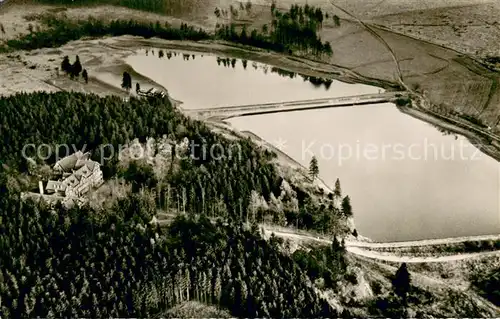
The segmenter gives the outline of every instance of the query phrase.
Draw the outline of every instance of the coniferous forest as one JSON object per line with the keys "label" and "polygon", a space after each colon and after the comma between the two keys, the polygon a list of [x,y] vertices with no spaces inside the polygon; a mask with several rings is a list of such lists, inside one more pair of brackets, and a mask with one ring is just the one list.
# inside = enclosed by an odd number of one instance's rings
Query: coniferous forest
{"label": "coniferous forest", "polygon": [[27,50],[49,47],[57,47],[86,36],[94,37],[130,35],[139,36],[146,38],[156,37],[171,40],[191,40],[196,41],[212,39],[213,40],[220,39],[241,44],[253,46],[269,50],[291,54],[295,52],[320,57],[324,55],[328,56],[334,54],[330,42],[322,42],[318,34],[322,26],[324,15],[321,9],[306,5],[304,7],[293,5],[288,12],[281,12],[272,6],[271,11],[273,17],[271,27],[267,30],[247,30],[246,26],[237,30],[234,23],[218,25],[213,35],[202,29],[196,29],[183,23],[178,27],[174,27],[166,23],[148,23],[132,20],[115,20],[107,22],[91,17],[85,20],[72,20],[66,17],[47,14],[36,17],[46,28],[34,30],[18,39],[13,39],[6,41],[6,45],[0,46],[0,51]]}
{"label": "coniferous forest", "polygon": [[[339,222],[350,216],[350,212],[344,212],[333,204],[335,199],[333,194],[325,195],[322,202],[315,201],[312,194],[302,190],[296,185],[290,184],[278,175],[274,162],[275,154],[267,150],[257,151],[254,144],[248,139],[231,141],[213,132],[201,122],[190,120],[173,107],[168,98],[132,99],[127,103],[118,97],[100,97],[89,94],[59,92],[52,94],[44,93],[26,94],[22,93],[8,97],[0,97],[0,106],[4,110],[0,115],[1,133],[5,142],[0,147],[0,157],[10,171],[29,172],[33,164],[28,158],[33,158],[41,164],[46,161],[49,165],[55,161],[57,145],[70,145],[73,151],[83,149],[92,152],[93,158],[99,162],[104,158],[102,170],[106,178],[117,176],[125,176],[134,183],[136,192],[144,187],[152,190],[161,210],[173,208],[214,217],[218,216],[221,206],[224,217],[252,222],[268,221],[283,225],[294,225],[299,228],[320,231],[324,233],[341,233],[346,230],[338,227]],[[164,136],[173,141],[189,140],[188,155],[176,160],[174,148],[168,171],[161,175],[154,175],[151,169],[131,167],[125,172],[119,166],[117,150],[136,138],[143,143],[149,138],[158,138]],[[43,144],[51,145],[52,152],[48,154],[35,154],[37,148]],[[14,182],[3,186],[19,191],[26,187]],[[10,118],[18,118],[24,120],[12,122]],[[48,158],[44,162],[39,157]]]}
{"label": "coniferous forest", "polygon": [[279,11],[274,4],[271,7],[272,20],[270,28],[267,25],[261,30],[254,29],[250,31],[246,26],[237,29],[234,23],[216,25],[216,36],[226,40],[240,43],[265,49],[292,54],[296,52],[313,56],[332,55],[334,50],[329,42],[323,42],[317,33],[321,28],[323,23],[324,15],[320,8],[316,8],[308,5],[302,6],[294,5],[286,12]]}
{"label": "coniferous forest", "polygon": [[18,39],[11,39],[6,42],[7,46],[0,47],[0,51],[19,50],[30,50],[48,47],[58,47],[65,44],[70,41],[77,40],[85,36],[93,37],[131,35],[149,38],[155,36],[163,39],[176,40],[191,40],[196,41],[210,38],[210,35],[201,29],[196,29],[183,23],[179,28],[171,26],[167,24],[153,23],[145,23],[132,20],[114,20],[108,23],[101,20],[90,17],[86,20],[78,20],[74,21],[63,17],[57,17],[53,15],[44,15],[39,17],[41,23],[47,27],[44,30],[34,31]]}
{"label": "coniferous forest", "polygon": [[[240,140],[242,156],[220,160],[190,156],[164,178],[148,175],[149,170],[131,166],[124,172],[118,167],[116,159],[107,161],[104,167],[108,177],[124,174],[140,186],[129,195],[115,202],[111,208],[99,209],[87,207],[69,209],[19,200],[19,192],[27,187],[18,180],[34,166],[19,153],[26,143],[71,144],[95,151],[103,144],[119,145],[135,138],[144,141],[146,137],[165,135],[176,141],[186,138],[208,144],[218,143],[230,149],[232,142],[210,131],[204,124],[185,118],[165,98],[133,99],[125,103],[121,98],[71,93],[21,93],[13,96],[0,98],[2,135],[7,143],[1,145],[2,170],[0,174],[0,309],[2,317],[146,317],[158,314],[175,305],[191,299],[227,309],[235,316],[250,317],[331,317],[337,315],[326,302],[318,297],[309,283],[318,271],[306,257],[298,259],[282,252],[283,241],[276,238],[266,241],[259,236],[252,201],[272,199],[269,207],[260,214],[269,214],[277,221],[293,213],[276,204],[277,197],[284,201],[291,192],[280,179],[271,161],[274,155],[257,149],[250,141]],[[159,209],[156,196],[167,196],[150,191],[160,183],[172,190],[169,197],[187,193],[184,208],[188,217],[178,217],[167,229],[150,222]],[[302,193],[299,210],[311,217],[315,205]],[[339,275],[343,273],[342,263],[335,262],[329,271]],[[303,218],[302,222],[314,228],[314,219]],[[175,212],[174,205],[165,205],[161,210]],[[315,208],[325,216],[328,209],[322,205]],[[338,246],[333,255],[342,256],[343,248]],[[14,117],[22,120],[13,122],[7,119]],[[223,217],[217,223],[213,217]]]}
{"label": "coniferous forest", "polygon": [[54,210],[27,202],[21,205],[18,200],[3,196],[1,201],[0,218],[0,311],[1,318],[31,317],[38,316],[49,318],[76,317],[148,317],[159,314],[176,304],[190,299],[228,309],[235,317],[331,317],[337,315],[326,302],[318,297],[308,282],[306,273],[288,256],[279,251],[280,240],[264,241],[256,231],[237,224],[214,224],[207,219],[191,220],[179,218],[166,229],[147,224],[155,208],[139,196],[132,196],[119,202],[111,209],[104,212],[75,208],[68,211],[60,206]]}

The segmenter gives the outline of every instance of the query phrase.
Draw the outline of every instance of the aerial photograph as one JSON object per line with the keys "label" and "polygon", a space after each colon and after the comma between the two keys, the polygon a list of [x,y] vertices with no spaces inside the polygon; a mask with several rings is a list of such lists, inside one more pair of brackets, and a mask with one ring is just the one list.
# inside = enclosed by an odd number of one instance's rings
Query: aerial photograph
{"label": "aerial photograph", "polygon": [[500,0],[0,0],[0,291],[0,319],[15,318],[500,318]]}

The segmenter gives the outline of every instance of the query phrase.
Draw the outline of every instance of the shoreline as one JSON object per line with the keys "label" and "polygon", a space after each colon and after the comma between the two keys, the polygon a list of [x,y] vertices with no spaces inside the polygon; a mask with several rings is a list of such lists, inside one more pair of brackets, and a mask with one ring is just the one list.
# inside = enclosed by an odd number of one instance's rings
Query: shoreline
{"label": "shoreline", "polygon": [[[151,47],[183,51],[191,51],[243,59],[262,63],[300,74],[311,76],[318,76],[353,84],[361,84],[375,86],[388,91],[395,91],[397,84],[377,79],[367,78],[349,69],[319,61],[310,60],[299,57],[291,57],[276,53],[265,51],[261,49],[217,41],[205,41],[197,42],[164,40],[155,38],[145,39],[127,36],[123,39],[116,39],[121,43],[114,44],[117,49],[123,46],[125,50],[131,47],[137,48]],[[451,119],[445,120],[443,116],[421,107],[397,107],[401,112],[435,126],[464,136],[483,153],[500,162],[500,137],[483,132],[469,124]],[[496,138],[497,145],[488,143],[485,137],[485,133]]]}
{"label": "shoreline", "polygon": [[[129,70],[137,74],[124,60],[138,50],[150,47],[205,53],[249,60],[270,65],[292,72],[309,76],[317,76],[349,83],[356,83],[379,87],[389,91],[395,91],[397,84],[391,82],[365,77],[350,69],[321,61],[316,61],[300,57],[289,56],[256,48],[219,41],[202,41],[198,42],[188,41],[166,40],[156,38],[146,39],[133,36],[125,35],[117,37],[108,37],[73,41],[59,48],[59,51],[69,51],[78,54],[74,51],[87,51],[93,58],[99,62],[89,66],[90,74],[89,78],[93,79],[94,71],[97,75],[102,72],[116,76],[118,75],[112,71],[121,70]],[[400,106],[399,110],[406,114],[443,129],[463,135],[484,153],[500,162],[500,137],[475,127],[461,120],[447,119],[429,110],[425,107],[414,107],[410,110],[403,110]],[[28,61],[35,55],[47,57],[53,49],[39,49],[34,52],[19,51]],[[31,76],[32,80],[41,82],[54,80],[53,74],[41,73],[39,72]],[[147,84],[156,83],[149,78],[142,76]],[[5,54],[0,54],[0,62],[6,58]],[[98,77],[95,82],[101,82],[102,78]],[[13,91],[7,89],[7,95]],[[156,84],[159,89],[165,88]],[[46,63],[54,67],[54,63]],[[22,83],[22,87],[30,85]],[[487,140],[494,140],[494,144]],[[26,77],[29,78],[29,72]]]}
{"label": "shoreline", "polygon": [[424,109],[412,107],[400,106],[396,106],[400,112],[404,114],[447,131],[460,135],[467,139],[470,143],[484,154],[490,157],[500,163],[500,150],[492,144],[488,144],[480,134],[481,133],[474,133],[458,125],[450,123],[453,120],[449,120],[443,117],[441,118],[434,116]]}
{"label": "shoreline", "polygon": [[147,47],[151,48],[177,50],[178,51],[203,53],[234,58],[245,59],[265,64],[302,75],[311,76],[324,77],[340,81],[351,84],[362,84],[379,87],[388,91],[397,90],[398,86],[396,83],[374,78],[363,76],[353,70],[341,66],[311,59],[308,59],[296,56],[289,56],[253,47],[221,41],[215,41],[209,40],[195,42],[190,41],[165,40],[157,38],[146,39],[133,36],[122,36],[120,37],[115,37],[117,43],[113,43],[115,49],[129,50],[131,48],[138,49]]}
{"label": "shoreline", "polygon": [[[103,53],[111,56],[104,56],[102,61],[92,69],[97,75],[101,69],[113,73],[127,68],[134,69],[124,61],[129,55],[134,54],[135,50],[143,49],[147,46],[157,48],[163,48],[175,50],[193,51],[203,53],[224,55],[237,58],[245,58],[249,60],[263,63],[282,68],[290,71],[308,75],[326,77],[350,83],[358,83],[367,84],[362,78],[354,77],[346,70],[313,61],[308,61],[301,58],[291,58],[283,55],[264,51],[260,49],[249,50],[240,46],[236,47],[214,42],[194,43],[187,41],[172,41],[157,39],[144,39],[128,36],[112,37],[100,39],[74,41],[60,48],[63,49],[87,49],[93,45],[106,45],[111,52],[106,51]],[[499,161],[500,156],[496,150],[482,147],[483,140],[476,134],[440,119],[417,107],[405,108],[397,107],[401,112],[441,128],[452,131],[464,136],[483,152]],[[252,135],[253,142],[264,143],[283,158],[287,163],[307,171],[305,167],[286,154],[252,132],[247,132],[247,136]],[[117,85],[96,76],[98,84],[106,84],[119,89]],[[51,49],[39,49],[36,55],[49,57],[46,51]],[[157,86],[163,87],[146,76],[140,75],[149,83],[154,82]],[[383,81],[376,84],[370,83],[375,86],[386,88]],[[319,182],[324,185],[323,189],[331,190],[323,181]],[[177,105],[182,102],[169,97]],[[50,74],[46,74],[47,80],[51,80]],[[476,140],[481,141],[479,145],[475,144]],[[114,77],[121,75],[115,73]],[[245,135],[245,131],[239,133]]]}
{"label": "shoreline", "polygon": [[[252,142],[259,146],[265,147],[276,153],[284,162],[279,162],[283,165],[286,165],[292,168],[300,171],[304,178],[307,178],[307,168],[296,160],[267,141],[251,131],[245,130],[240,130],[233,126],[225,120],[208,120],[203,122],[213,129],[214,126],[226,132],[234,134],[241,138],[250,138]],[[333,189],[325,182],[320,178],[318,177],[314,180],[313,185],[319,187],[328,192],[333,192]]]}
{"label": "shoreline", "polygon": [[[259,147],[264,147],[276,153],[278,163],[275,164],[280,167],[287,167],[292,169],[294,173],[299,174],[305,179],[309,181],[312,186],[320,188],[329,193],[333,193],[333,189],[321,178],[317,177],[311,182],[308,176],[308,169],[303,165],[289,155],[273,145],[253,132],[246,130],[240,130],[224,120],[207,120],[203,122],[212,129],[216,128],[222,130],[227,134],[233,134],[240,138],[248,138]],[[351,232],[356,229],[354,217],[349,217],[347,220],[347,224],[350,229],[351,233],[346,236],[346,239],[358,242],[365,242],[369,243],[374,242],[371,238],[365,236],[358,232],[358,237],[354,237]],[[296,233],[312,233],[292,227],[283,227],[272,225],[271,228],[287,229]],[[324,235],[316,234],[317,236],[324,237]]]}

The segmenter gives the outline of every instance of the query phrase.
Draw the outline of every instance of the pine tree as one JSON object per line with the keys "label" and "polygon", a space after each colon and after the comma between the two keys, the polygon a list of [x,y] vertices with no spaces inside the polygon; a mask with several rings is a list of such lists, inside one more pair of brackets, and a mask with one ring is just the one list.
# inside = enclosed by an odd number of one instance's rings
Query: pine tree
{"label": "pine tree", "polygon": [[245,41],[247,40],[248,36],[246,27],[245,24],[242,28],[242,30],[240,34],[240,40],[244,42]]}
{"label": "pine tree", "polygon": [[407,267],[406,263],[402,263],[400,267],[397,271],[393,279],[392,283],[395,294],[402,299],[404,305],[406,305],[407,300],[407,296],[410,290],[411,284],[411,277]]}
{"label": "pine tree", "polygon": [[313,156],[310,162],[309,169],[309,173],[312,180],[313,180],[318,176],[319,172],[319,168],[317,158],[314,156]]}
{"label": "pine tree", "polygon": [[284,210],[279,210],[275,212],[274,211],[273,219],[273,223],[279,226],[286,226],[286,217],[284,212],[282,211]]}
{"label": "pine tree", "polygon": [[78,77],[79,77],[80,74],[82,70],[82,66],[79,59],[79,58],[78,54],[74,63],[71,68],[71,72],[73,76]]}
{"label": "pine tree", "polygon": [[69,61],[69,57],[67,56],[65,56],[61,64],[61,70],[68,74],[71,70],[71,65]]}
{"label": "pine tree", "polygon": [[249,214],[246,215],[250,217],[248,221],[247,217],[247,222],[249,221],[251,223],[255,223],[256,221],[257,212],[260,207],[260,197],[258,193],[254,190],[252,190],[250,196],[250,200],[248,209],[249,213]]}
{"label": "pine tree", "polygon": [[121,86],[128,92],[131,88],[132,86],[132,82],[131,77],[129,73],[125,71],[123,74],[122,82]]}
{"label": "pine tree", "polygon": [[86,69],[84,69],[82,73],[82,76],[86,84],[88,83],[88,74]]}
{"label": "pine tree", "polygon": [[268,25],[266,24],[265,23],[262,27],[262,32],[263,34],[267,34],[268,30]]}
{"label": "pine tree", "polygon": [[352,216],[353,212],[352,211],[352,207],[351,205],[349,196],[345,196],[342,201],[342,211],[344,215],[348,217]]}
{"label": "pine tree", "polygon": [[336,196],[340,198],[342,195],[342,193],[339,179],[337,178],[335,183],[334,194]]}
{"label": "pine tree", "polygon": [[339,27],[340,25],[340,18],[336,15],[334,15],[333,18],[334,23],[336,27]]}

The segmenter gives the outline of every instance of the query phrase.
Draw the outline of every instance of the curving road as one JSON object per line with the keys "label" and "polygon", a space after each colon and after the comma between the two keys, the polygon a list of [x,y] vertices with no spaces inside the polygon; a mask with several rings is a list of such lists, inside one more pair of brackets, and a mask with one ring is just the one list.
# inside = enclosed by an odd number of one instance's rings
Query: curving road
{"label": "curving road", "polygon": [[[426,257],[421,257],[401,256],[388,253],[368,250],[362,248],[378,247],[376,248],[387,247],[399,247],[422,246],[436,244],[456,243],[465,241],[476,240],[481,240],[500,239],[500,235],[492,235],[490,236],[480,236],[456,238],[441,239],[417,241],[388,243],[369,243],[353,241],[346,241],[345,246],[347,251],[353,254],[367,258],[385,261],[403,263],[424,263],[445,262],[458,261],[483,256],[500,256],[500,250],[494,251],[475,253],[468,253],[444,256]],[[301,241],[314,241],[326,244],[331,244],[331,239],[329,239],[283,231],[277,231],[262,227],[265,236],[272,233],[279,237],[293,239]]]}
{"label": "curving road", "polygon": [[[477,240],[493,240],[500,239],[500,235],[492,235],[488,236],[480,236],[440,239],[416,241],[387,243],[371,243],[355,241],[346,241],[345,246],[347,251],[352,254],[363,257],[376,260],[400,263],[426,263],[449,262],[456,261],[485,256],[500,256],[500,250],[475,253],[468,253],[444,256],[424,257],[401,256],[385,252],[372,251],[367,249],[375,247],[400,247],[423,246],[437,244],[457,243],[466,241]],[[295,233],[293,231],[277,230],[273,227],[260,224],[263,238],[267,238],[273,234],[284,239],[289,239],[297,241],[309,242],[313,241],[327,245],[331,244],[332,240],[315,236]],[[156,223],[162,226],[168,225],[178,214],[159,212],[158,214],[159,220],[155,216],[150,223]]]}
{"label": "curving road", "polygon": [[482,235],[478,236],[455,237],[453,238],[431,239],[411,241],[392,242],[386,243],[378,243],[362,242],[350,241],[349,245],[354,247],[375,248],[397,248],[414,247],[421,246],[440,245],[461,243],[465,242],[474,241],[495,241],[500,240],[500,235]]}
{"label": "curving road", "polygon": [[426,263],[445,262],[449,262],[463,260],[483,256],[500,256],[500,251],[494,251],[475,253],[468,253],[453,255],[446,256],[426,257],[418,257],[400,256],[366,250],[358,247],[346,246],[346,250],[351,253],[368,258],[392,262],[404,263]]}

